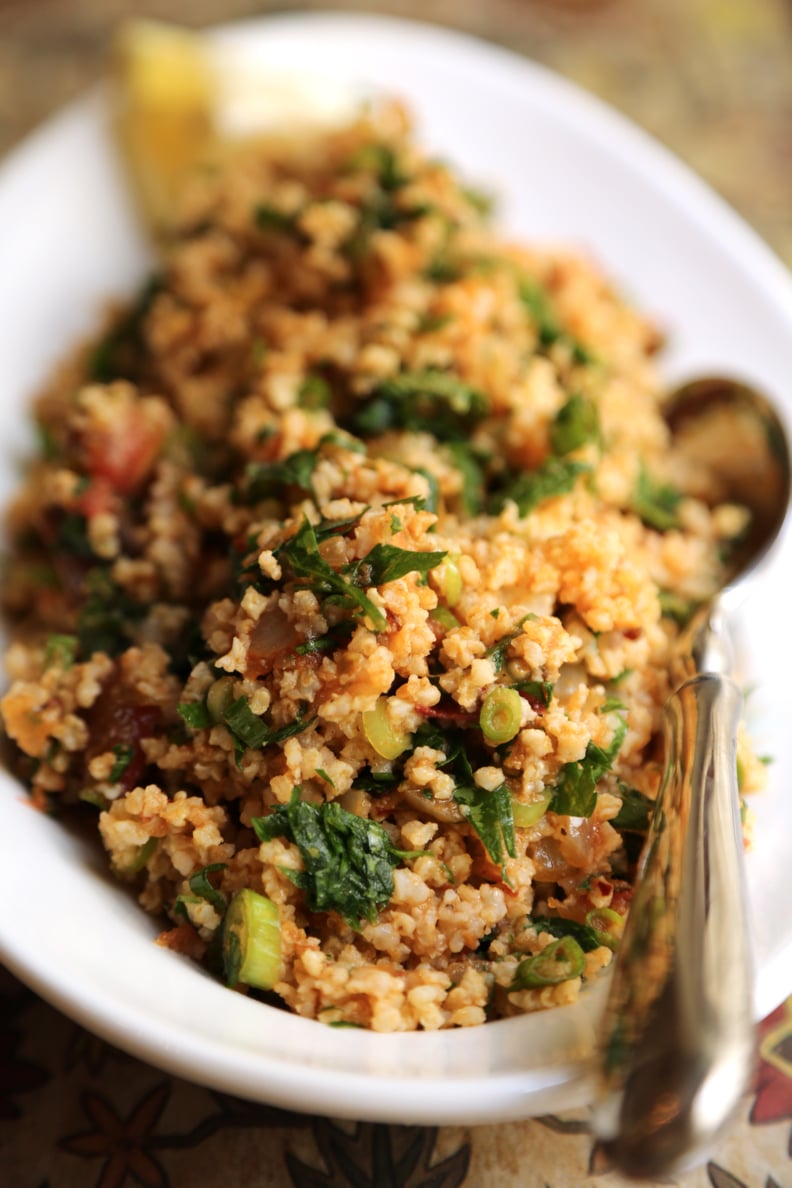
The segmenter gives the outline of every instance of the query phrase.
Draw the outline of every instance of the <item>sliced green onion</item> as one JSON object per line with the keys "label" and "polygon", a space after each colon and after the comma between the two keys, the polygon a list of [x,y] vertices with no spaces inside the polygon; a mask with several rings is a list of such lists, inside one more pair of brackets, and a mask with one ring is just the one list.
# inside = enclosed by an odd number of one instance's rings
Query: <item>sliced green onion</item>
{"label": "sliced green onion", "polygon": [[510,688],[500,686],[491,690],[484,699],[479,716],[479,723],[486,740],[492,743],[501,744],[514,738],[520,729],[522,718],[522,699],[517,691]]}
{"label": "sliced green onion", "polygon": [[213,682],[206,693],[206,708],[212,721],[216,724],[222,724],[225,715],[235,700],[234,693],[234,678],[229,675],[225,675]]}
{"label": "sliced green onion", "polygon": [[553,985],[578,977],[585,969],[585,954],[578,942],[572,936],[565,936],[546,947],[542,952],[521,962],[517,968],[514,979],[510,987],[510,991],[522,990]]}
{"label": "sliced green onion", "polygon": [[529,827],[537,823],[545,814],[552,798],[552,791],[547,791],[531,803],[522,803],[513,798],[512,803],[513,818],[515,826],[524,827]]}
{"label": "sliced green onion", "polygon": [[374,708],[361,714],[363,728],[366,738],[378,755],[389,760],[395,759],[410,746],[411,736],[407,733],[395,730],[390,722],[387,711],[387,703],[385,699],[380,698]]}
{"label": "sliced green onion", "polygon": [[434,569],[434,574],[440,593],[448,607],[453,608],[458,602],[462,594],[463,584],[461,574],[458,567],[458,556],[448,555],[444,561]]}
{"label": "sliced green onion", "polygon": [[429,611],[429,617],[440,625],[444,630],[448,631],[460,626],[459,620],[454,615],[451,610],[444,606],[438,606]]}
{"label": "sliced green onion", "polygon": [[155,837],[151,837],[141,846],[132,862],[124,870],[124,874],[134,874],[140,872],[145,866],[157,847],[159,838]]}
{"label": "sliced green onion", "polygon": [[233,988],[238,982],[266,991],[274,986],[279,976],[281,959],[281,930],[278,908],[271,900],[250,889],[243,889],[234,896],[225,915],[222,936],[223,962],[227,984]]}
{"label": "sliced green onion", "polygon": [[586,923],[592,930],[599,945],[605,946],[612,950],[617,948],[624,929],[624,917],[612,909],[604,907],[589,911],[586,917]]}

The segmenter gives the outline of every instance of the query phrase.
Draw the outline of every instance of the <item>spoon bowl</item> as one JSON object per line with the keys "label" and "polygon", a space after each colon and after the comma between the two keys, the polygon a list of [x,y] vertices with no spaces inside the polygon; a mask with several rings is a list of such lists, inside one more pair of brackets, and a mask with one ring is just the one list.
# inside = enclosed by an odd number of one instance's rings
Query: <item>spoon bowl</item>
{"label": "spoon bowl", "polygon": [[731,613],[744,601],[755,578],[761,573],[785,522],[790,499],[791,474],[790,455],[785,428],[775,408],[766,397],[746,384],[728,378],[712,377],[692,381],[677,388],[670,396],[665,408],[665,417],[674,439],[675,448],[695,461],[706,465],[708,476],[715,476],[721,496],[750,509],[751,517],[746,531],[736,543],[730,562],[730,577],[716,598],[721,607]]}

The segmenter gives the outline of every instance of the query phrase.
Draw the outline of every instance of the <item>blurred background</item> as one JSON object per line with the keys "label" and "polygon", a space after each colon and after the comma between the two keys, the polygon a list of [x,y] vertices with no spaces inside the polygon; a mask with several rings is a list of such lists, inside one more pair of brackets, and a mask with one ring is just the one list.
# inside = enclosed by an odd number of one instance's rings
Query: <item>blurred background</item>
{"label": "blurred background", "polygon": [[274,3],[255,0],[0,0],[0,156],[46,115],[98,77],[114,30],[123,19],[145,15],[197,26],[259,14],[303,10],[374,11],[417,18],[457,28],[517,50],[556,69],[621,109],[685,159],[740,211],[791,266],[792,260],[792,5],[788,0],[383,0],[379,3],[342,2]]}

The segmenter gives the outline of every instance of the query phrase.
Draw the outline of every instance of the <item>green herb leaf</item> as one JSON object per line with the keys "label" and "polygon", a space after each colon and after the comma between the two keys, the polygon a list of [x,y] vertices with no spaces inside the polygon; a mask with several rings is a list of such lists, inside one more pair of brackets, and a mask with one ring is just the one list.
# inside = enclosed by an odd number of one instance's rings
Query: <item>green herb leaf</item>
{"label": "green herb leaf", "polygon": [[683,494],[671,484],[657,482],[641,464],[632,504],[633,509],[646,525],[662,532],[678,527],[677,509]]}
{"label": "green herb leaf", "polygon": [[538,680],[527,680],[518,682],[513,686],[520,693],[530,700],[538,703],[545,707],[549,706],[552,696],[554,688],[554,684],[550,682]]}
{"label": "green herb leaf", "polygon": [[317,455],[315,450],[302,449],[295,452],[278,462],[266,463],[249,463],[246,470],[245,481],[245,501],[252,503],[273,495],[280,496],[284,493],[284,488],[295,487],[309,494],[313,493],[312,478],[317,462]]}
{"label": "green herb leaf", "polygon": [[297,221],[299,217],[299,212],[288,213],[268,203],[261,203],[256,206],[254,213],[254,219],[256,224],[260,229],[264,230],[294,234],[298,233]]}
{"label": "green herb leaf", "polygon": [[416,333],[421,334],[427,334],[436,332],[444,328],[455,321],[455,315],[451,312],[439,314],[426,313],[420,318],[416,328]]}
{"label": "green herb leaf", "polygon": [[146,317],[163,285],[161,278],[155,276],[144,287],[136,303],[109,331],[95,346],[88,362],[88,372],[91,380],[101,383],[109,383],[119,379],[136,380],[140,369],[141,360],[145,353],[143,330]]}
{"label": "green herb leaf", "polygon": [[353,425],[358,431],[370,435],[377,435],[394,428],[431,433],[440,440],[465,440],[472,427],[486,415],[488,403],[484,395],[448,371],[426,370],[419,372],[403,372],[383,382],[366,403],[353,417]]}
{"label": "green herb leaf", "polygon": [[129,766],[135,755],[135,747],[130,744],[119,743],[113,746],[112,751],[116,756],[116,760],[109,773],[108,779],[111,784],[117,783]]}
{"label": "green herb leaf", "polygon": [[350,157],[346,164],[346,170],[373,172],[383,190],[391,192],[403,187],[410,179],[401,167],[397,154],[391,146],[381,143],[371,143],[363,146]]}
{"label": "green herb leaf", "polygon": [[300,407],[313,410],[327,408],[331,402],[332,391],[328,382],[321,375],[307,375],[301,385],[298,394],[298,403]]}
{"label": "green herb leaf", "polygon": [[133,634],[135,625],[145,615],[146,607],[136,602],[113,582],[109,569],[104,566],[95,566],[86,576],[86,596],[78,616],[77,633],[80,654],[87,658],[95,652],[105,652],[112,656],[117,655],[127,647]]}
{"label": "green herb leaf", "polygon": [[495,208],[496,200],[493,195],[476,187],[468,185],[461,187],[461,193],[464,198],[476,211],[482,219],[488,219],[492,214]]}
{"label": "green herb leaf", "polygon": [[64,634],[53,634],[48,637],[45,647],[44,658],[44,668],[57,667],[65,670],[72,666],[78,652],[79,642],[76,636]]}
{"label": "green herb leaf", "polygon": [[563,330],[552,306],[551,301],[547,293],[538,282],[524,278],[519,281],[519,298],[536,326],[538,338],[541,345],[546,348],[554,344],[563,335]]}
{"label": "green herb leaf", "polygon": [[503,636],[486,650],[485,654],[491,661],[496,674],[502,671],[505,660],[506,652],[511,644],[522,632],[523,625],[529,618],[536,617],[529,614],[520,620],[515,629]]}
{"label": "green herb leaf", "polygon": [[340,429],[333,429],[324,434],[320,439],[318,445],[320,449],[326,445],[333,445],[350,451],[359,454],[366,454],[366,446],[360,439],[345,431]]}
{"label": "green herb leaf", "polygon": [[424,575],[441,563],[446,555],[445,551],[425,552],[406,550],[395,546],[379,543],[373,547],[365,557],[347,567],[347,571],[353,575],[353,580],[367,586],[381,586],[414,572]]}
{"label": "green herb leaf", "polygon": [[380,795],[396,787],[400,781],[400,775],[393,771],[374,772],[366,765],[358,774],[353,782],[353,788],[367,791],[375,795]]}
{"label": "green herb leaf", "polygon": [[685,627],[701,604],[698,600],[687,598],[669,590],[658,591],[660,607],[662,615],[673,620],[681,627]]}
{"label": "green herb leaf", "polygon": [[210,903],[221,916],[224,914],[227,906],[225,896],[210,883],[208,875],[214,872],[226,869],[227,863],[213,863],[204,867],[192,875],[188,881],[189,887],[194,895]]}
{"label": "green herb leaf", "polygon": [[77,557],[87,558],[95,556],[88,536],[88,522],[86,517],[79,513],[67,513],[59,518],[55,532],[54,551],[67,553]]}
{"label": "green herb leaf", "polygon": [[635,789],[626,789],[622,789],[622,804],[618,814],[610,823],[614,828],[644,832],[648,827],[651,816],[654,809],[654,802]]}
{"label": "green herb leaf", "polygon": [[595,405],[579,394],[573,394],[557,413],[550,430],[550,440],[551,448],[556,455],[565,455],[579,448],[590,441],[598,441],[600,437],[599,417]]}
{"label": "green herb leaf", "polygon": [[447,443],[446,447],[455,468],[460,472],[462,479],[461,503],[465,514],[469,516],[477,515],[483,508],[485,483],[482,467],[475,453],[469,443],[461,441]]}
{"label": "green herb leaf", "polygon": [[625,719],[621,718],[608,748],[602,748],[590,741],[582,760],[565,764],[562,768],[549,808],[553,813],[579,817],[590,817],[597,802],[596,782],[611,768],[623,742],[627,727]]}
{"label": "green herb leaf", "polygon": [[300,884],[305,892],[310,911],[337,911],[354,929],[359,929],[363,920],[374,921],[379,909],[389,901],[393,893],[393,869],[402,860],[402,854],[393,847],[388,834],[382,825],[346,811],[336,802],[318,805],[301,801],[299,788],[295,788],[289,805],[280,805],[271,815],[252,819],[251,823],[260,842],[281,836],[295,843],[300,851],[304,865]]}
{"label": "green herb leaf", "polygon": [[534,917],[531,922],[537,932],[544,931],[558,938],[566,936],[570,936],[574,938],[584,952],[589,952],[599,947],[599,943],[592,928],[576,921],[562,918]]}
{"label": "green herb leaf", "polygon": [[505,783],[490,791],[472,784],[457,786],[454,791],[454,799],[463,806],[463,813],[483,843],[492,861],[504,867],[505,853],[512,857],[516,857],[514,826],[511,797]]}
{"label": "green herb leaf", "polygon": [[335,597],[368,615],[376,630],[383,630],[386,624],[385,616],[363,591],[334,570],[319,554],[317,536],[309,521],[305,519],[296,533],[276,550],[278,558],[288,563],[295,578],[302,581],[316,593]]}
{"label": "green herb leaf", "polygon": [[539,283],[524,276],[519,283],[519,298],[536,326],[538,340],[541,349],[547,350],[558,342],[566,343],[570,349],[573,361],[577,363],[590,363],[594,361],[594,357],[588,349],[563,328],[549,296]]}
{"label": "green herb leaf", "polygon": [[335,624],[331,628],[325,635],[307,639],[302,643],[296,646],[295,652],[300,655],[325,654],[347,645],[354,631],[355,623],[350,620],[342,620]]}
{"label": "green herb leaf", "polygon": [[512,500],[517,506],[520,517],[526,516],[544,501],[571,492],[578,477],[591,469],[586,465],[580,462],[549,457],[539,469],[531,472],[522,472],[511,477],[503,488],[494,494],[490,502],[490,511],[496,514],[502,510],[508,500]]}

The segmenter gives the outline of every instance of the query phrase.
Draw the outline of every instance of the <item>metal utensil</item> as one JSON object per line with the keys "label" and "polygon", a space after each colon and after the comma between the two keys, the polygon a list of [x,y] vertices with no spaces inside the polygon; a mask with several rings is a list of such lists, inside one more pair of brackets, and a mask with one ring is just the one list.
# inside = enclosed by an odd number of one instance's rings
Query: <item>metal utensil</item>
{"label": "metal utensil", "polygon": [[599,1096],[595,1109],[595,1128],[615,1166],[628,1174],[655,1177],[684,1170],[712,1145],[731,1117],[750,1079],[754,1056],[751,949],[748,932],[736,766],[736,735],[742,696],[730,676],[732,656],[725,619],[744,599],[785,523],[790,497],[790,456],[784,429],[772,406],[750,387],[714,377],[680,387],[666,409],[676,445],[703,456],[721,481],[725,496],[750,508],[752,523],[739,549],[730,583],[695,616],[681,639],[671,678],[675,689],[664,710],[666,768],[640,864],[631,910],[617,956],[602,1028]]}

